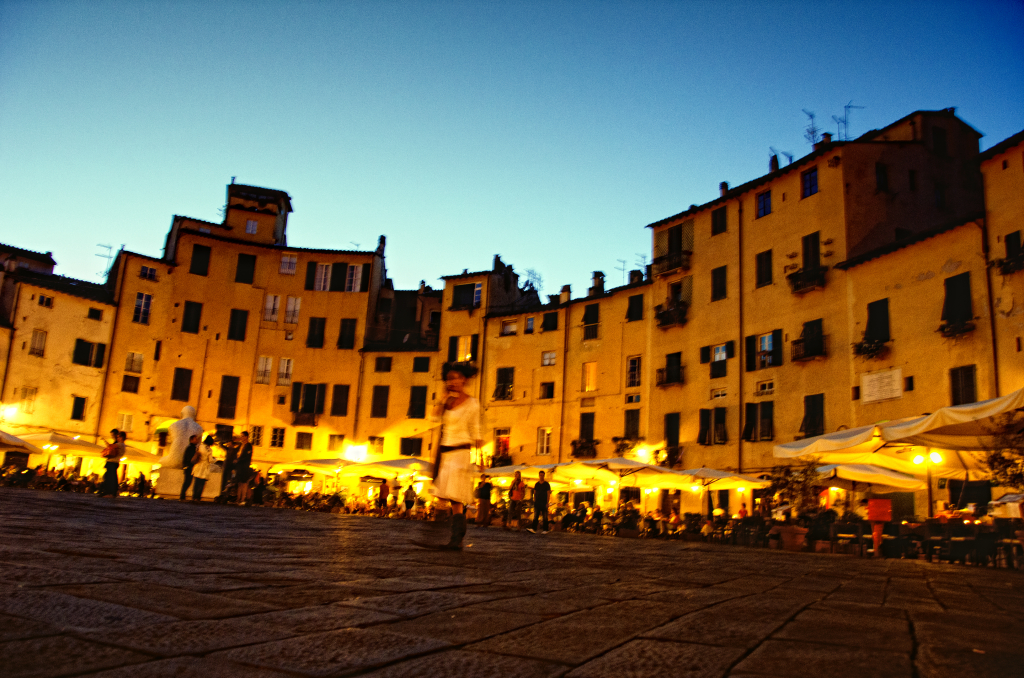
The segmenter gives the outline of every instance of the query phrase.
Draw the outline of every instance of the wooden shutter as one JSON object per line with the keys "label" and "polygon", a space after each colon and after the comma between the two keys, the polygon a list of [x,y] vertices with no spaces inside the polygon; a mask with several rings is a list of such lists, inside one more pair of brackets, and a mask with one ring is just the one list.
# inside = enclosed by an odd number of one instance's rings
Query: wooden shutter
{"label": "wooden shutter", "polygon": [[755,425],[758,420],[758,403],[746,403],[744,413],[744,426],[742,434],[742,439],[746,441],[751,441],[755,440]]}
{"label": "wooden shutter", "polygon": [[745,370],[748,372],[757,370],[757,336],[753,335],[745,337]]}
{"label": "wooden shutter", "polygon": [[334,385],[332,395],[331,416],[347,416],[349,393],[349,385]]}
{"label": "wooden shutter", "polygon": [[92,345],[91,343],[81,339],[76,339],[72,361],[75,364],[88,366],[91,362]]}
{"label": "wooden shutter", "polygon": [[299,407],[302,395],[303,383],[301,382],[293,381],[292,384],[291,400],[290,405],[290,411],[294,413],[299,411]]}
{"label": "wooden shutter", "polygon": [[728,340],[725,345],[726,349],[726,358],[730,359],[735,357],[735,342],[732,340]]}
{"label": "wooden shutter", "polygon": [[478,357],[479,334],[473,334],[471,338],[471,347],[470,352],[472,361],[476,361]]}
{"label": "wooden shutter", "polygon": [[945,279],[945,297],[941,320],[952,323],[960,323],[967,322],[973,319],[973,312],[970,288],[970,272],[962,274]]}
{"label": "wooden shutter", "polygon": [[196,275],[207,276],[208,273],[211,251],[210,247],[194,243],[193,248],[189,272]]}
{"label": "wooden shutter", "polygon": [[102,368],[104,364],[106,345],[98,342],[95,346],[93,354],[93,366],[95,367]]}
{"label": "wooden shutter", "polygon": [[889,316],[888,305],[888,298],[872,302],[868,304],[868,319],[864,339],[868,341],[877,341],[886,342],[890,340]]}
{"label": "wooden shutter", "polygon": [[255,267],[256,263],[256,255],[240,253],[238,255],[235,280],[235,283],[252,284],[254,280]]}
{"label": "wooden shutter", "polygon": [[326,383],[316,384],[314,414],[323,414],[325,408],[326,394]]}
{"label": "wooden shutter", "polygon": [[783,332],[780,328],[772,331],[772,346],[771,363],[773,367],[777,367],[783,365]]}
{"label": "wooden shutter", "polygon": [[307,263],[304,290],[314,290],[316,278],[317,262],[313,261]]}
{"label": "wooden shutter", "polygon": [[584,308],[583,324],[587,325],[596,324],[599,322],[599,304],[589,304]]}
{"label": "wooden shutter", "polygon": [[370,268],[371,268],[369,263],[363,263],[362,268],[360,282],[360,292],[367,292],[369,287],[370,277]]}
{"label": "wooden shutter", "polygon": [[709,409],[699,409],[699,422],[698,443],[702,445],[711,445],[711,427],[712,411]]}
{"label": "wooden shutter", "polygon": [[773,421],[773,401],[760,402],[759,430],[757,436],[759,440],[771,440],[774,438]]}
{"label": "wooden shutter", "polygon": [[819,232],[814,232],[802,238],[803,271],[817,271],[820,267],[820,237]]}
{"label": "wooden shutter", "polygon": [[700,348],[700,363],[703,364],[709,363],[711,360],[711,346],[705,346]]}
{"label": "wooden shutter", "polygon": [[458,357],[458,336],[449,336],[448,357],[448,362],[451,363],[456,362]]}

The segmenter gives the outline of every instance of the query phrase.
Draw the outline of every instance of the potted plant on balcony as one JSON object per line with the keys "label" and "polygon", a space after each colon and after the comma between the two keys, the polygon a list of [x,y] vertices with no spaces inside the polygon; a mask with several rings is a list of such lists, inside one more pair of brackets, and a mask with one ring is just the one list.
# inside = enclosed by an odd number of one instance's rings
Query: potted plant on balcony
{"label": "potted plant on balcony", "polygon": [[868,339],[866,338],[861,341],[852,344],[854,354],[865,359],[874,359],[884,357],[889,351],[888,342],[877,339]]}
{"label": "potted plant on balcony", "polygon": [[570,442],[573,457],[584,458],[593,458],[597,456],[597,452],[596,448],[601,440],[594,440],[578,439]]}
{"label": "potted plant on balcony", "polygon": [[943,337],[950,338],[969,333],[975,329],[975,324],[967,320],[959,321],[946,321],[936,330],[941,333]]}
{"label": "potted plant on balcony", "polygon": [[622,437],[613,437],[611,442],[616,443],[615,456],[624,456],[635,449],[645,439],[639,436],[634,438]]}
{"label": "potted plant on balcony", "polygon": [[789,504],[792,508],[792,512],[796,517],[796,521],[773,527],[772,532],[778,534],[785,550],[799,551],[805,548],[808,529],[806,525],[812,521],[817,512],[817,502],[819,475],[816,470],[817,462],[812,462],[804,466],[775,466],[770,473],[770,484],[768,494],[775,497],[780,504]]}

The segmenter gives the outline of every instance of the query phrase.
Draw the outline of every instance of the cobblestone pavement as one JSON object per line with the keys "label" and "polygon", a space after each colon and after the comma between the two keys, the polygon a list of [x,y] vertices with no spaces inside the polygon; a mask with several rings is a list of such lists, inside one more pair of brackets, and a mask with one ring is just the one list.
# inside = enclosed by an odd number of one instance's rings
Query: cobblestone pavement
{"label": "cobblestone pavement", "polygon": [[438,525],[290,511],[63,494],[0,488],[0,674],[5,676],[204,677],[344,676],[571,677],[693,676],[1020,676],[1024,649],[1024,578],[1017,572],[906,561],[877,562],[846,556],[789,553],[736,547],[556,534],[544,536],[470,528],[464,553],[433,552],[412,546],[412,539],[443,539]]}

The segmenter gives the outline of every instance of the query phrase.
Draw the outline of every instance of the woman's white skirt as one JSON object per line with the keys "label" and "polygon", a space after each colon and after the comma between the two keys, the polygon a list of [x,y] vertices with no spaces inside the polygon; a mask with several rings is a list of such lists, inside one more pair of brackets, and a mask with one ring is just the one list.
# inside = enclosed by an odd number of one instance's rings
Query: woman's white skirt
{"label": "woman's white skirt", "polygon": [[439,453],[440,468],[438,476],[435,480],[431,492],[435,497],[464,504],[471,504],[474,500],[472,488],[473,480],[473,470],[471,460],[471,453],[469,447]]}

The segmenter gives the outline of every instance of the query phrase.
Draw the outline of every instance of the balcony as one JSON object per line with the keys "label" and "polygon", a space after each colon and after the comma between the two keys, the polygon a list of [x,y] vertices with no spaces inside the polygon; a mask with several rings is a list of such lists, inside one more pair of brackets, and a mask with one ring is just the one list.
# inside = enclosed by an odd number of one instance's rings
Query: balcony
{"label": "balcony", "polygon": [[507,454],[503,454],[499,455],[491,456],[490,468],[496,468],[514,465],[511,456]]}
{"label": "balcony", "polygon": [[970,333],[976,329],[975,323],[968,321],[948,321],[941,324],[937,331],[945,338],[952,338]]}
{"label": "balcony", "polygon": [[662,256],[654,258],[652,264],[654,275],[663,275],[678,270],[688,271],[691,267],[691,258],[692,252],[688,251],[682,251],[678,252],[672,252]]}
{"label": "balcony", "polygon": [[883,341],[865,339],[860,342],[852,344],[854,355],[867,359],[880,359],[885,357],[889,353],[890,349],[887,342]]}
{"label": "balcony", "polygon": [[658,305],[654,308],[659,328],[665,328],[676,325],[681,326],[686,325],[689,305],[683,302],[670,302],[663,305]]}
{"label": "balcony", "polygon": [[791,361],[796,362],[807,361],[827,357],[826,343],[827,335],[821,335],[793,340],[792,346]]}
{"label": "balcony", "polygon": [[293,426],[306,426],[313,427],[317,426],[318,416],[314,413],[298,412],[294,414]]}
{"label": "balcony", "polygon": [[674,385],[684,385],[684,368],[681,366],[677,368],[660,368],[656,370],[656,385],[660,387],[666,387]]}
{"label": "balcony", "polygon": [[582,326],[584,330],[583,339],[586,340],[593,340],[599,338],[599,334],[598,330],[599,326],[598,324],[590,324]]}
{"label": "balcony", "polygon": [[494,400],[508,401],[513,399],[513,383],[497,383],[493,395]]}
{"label": "balcony", "polygon": [[271,377],[271,370],[256,370],[255,384],[264,384],[269,385]]}
{"label": "balcony", "polygon": [[571,441],[571,455],[575,458],[597,458],[597,445],[601,442],[598,440],[591,440],[579,439]]}
{"label": "balcony", "polygon": [[820,289],[825,287],[825,274],[828,269],[825,265],[814,269],[800,269],[786,276],[791,288],[792,293],[800,295],[815,289]]}
{"label": "balcony", "polygon": [[1024,252],[993,262],[998,267],[1001,274],[1005,276],[1024,269]]}

